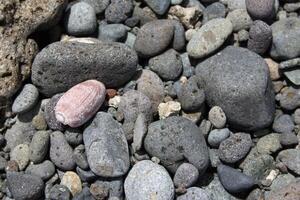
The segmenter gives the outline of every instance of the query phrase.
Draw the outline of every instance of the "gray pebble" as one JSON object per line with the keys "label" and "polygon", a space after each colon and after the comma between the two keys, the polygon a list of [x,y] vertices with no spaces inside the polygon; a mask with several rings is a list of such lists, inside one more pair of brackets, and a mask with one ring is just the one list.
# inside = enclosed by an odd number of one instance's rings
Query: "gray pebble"
{"label": "gray pebble", "polygon": [[173,49],[169,49],[168,51],[164,52],[164,53],[150,59],[149,62],[150,69],[159,75],[162,79],[166,81],[171,80],[176,80],[180,75],[182,71],[182,64],[181,59],[178,53]]}
{"label": "gray pebble", "polygon": [[55,116],[55,110],[54,110],[57,103],[63,94],[56,94],[47,102],[45,106],[44,117],[46,121],[49,128],[53,130],[58,130],[63,131],[65,129],[65,125],[64,125],[58,121],[57,120]]}
{"label": "gray pebble", "polygon": [[183,76],[186,76],[188,78],[195,74],[195,68],[191,65],[190,60],[188,54],[189,53],[184,53],[180,55],[183,67]]}
{"label": "gray pebble", "polygon": [[78,167],[77,166],[76,171],[77,173],[81,180],[81,181],[86,182],[92,182],[96,180],[99,177],[90,170],[86,171]]}
{"label": "gray pebble", "polygon": [[72,146],[78,146],[78,145],[83,143],[83,135],[81,130],[79,129],[71,128],[67,128],[65,132],[64,133],[66,139],[68,143]]}
{"label": "gray pebble", "polygon": [[172,46],[175,50],[180,51],[184,49],[186,43],[185,36],[185,30],[183,26],[179,21],[175,20],[170,20],[170,24],[171,22],[174,26],[174,36]]}
{"label": "gray pebble", "polygon": [[75,195],[72,200],[95,200],[95,199],[90,192],[89,188],[88,187],[84,187],[80,193]]}
{"label": "gray pebble", "polygon": [[213,168],[217,168],[218,165],[222,163],[221,162],[219,158],[219,154],[218,149],[209,149],[210,163]]}
{"label": "gray pebble", "polygon": [[0,156],[0,171],[4,171],[7,165],[7,161],[4,157]]}
{"label": "gray pebble", "polygon": [[30,174],[38,176],[43,180],[45,181],[52,177],[55,173],[55,168],[54,164],[50,161],[49,160],[45,160],[45,161],[39,164],[32,164],[27,167],[25,172],[26,174]]}
{"label": "gray pebble", "polygon": [[289,110],[293,110],[300,106],[300,89],[296,89],[292,87],[288,87],[286,88],[281,90],[280,93],[281,94],[276,95],[276,99],[280,102],[280,106],[285,109]]}
{"label": "gray pebble", "polygon": [[66,10],[67,12],[65,22],[65,28],[68,34],[75,36],[87,36],[91,35],[95,32],[97,28],[96,15],[94,8],[89,4],[84,2],[79,2],[72,5]]}
{"label": "gray pebble", "polygon": [[167,11],[170,5],[171,1],[172,0],[162,0],[158,1],[154,0],[145,0],[146,4],[157,14],[160,15],[164,15]]}
{"label": "gray pebble", "polygon": [[146,161],[141,161],[134,165],[127,176],[125,180],[124,187],[125,195],[127,200],[136,200],[151,199],[154,193],[157,199],[172,200],[174,199],[174,188],[172,180],[167,171],[163,167],[148,160],[144,160]]}
{"label": "gray pebble", "polygon": [[262,154],[270,154],[275,153],[282,148],[282,147],[280,143],[280,135],[275,133],[271,133],[273,134],[269,134],[263,137],[258,140],[257,145],[256,147],[258,152]]}
{"label": "gray pebble", "polygon": [[143,143],[145,136],[147,132],[148,124],[144,114],[142,114],[142,113],[138,115],[134,125],[133,134],[133,141],[132,145],[134,153],[135,152],[141,150],[142,146],[143,148]]}
{"label": "gray pebble", "polygon": [[133,13],[133,17],[135,17],[139,19],[140,23],[141,27],[142,26],[151,21],[157,20],[157,16],[156,15],[151,9],[147,7],[141,8],[139,6],[135,6]]}
{"label": "gray pebble", "polygon": [[125,25],[131,28],[135,27],[136,26],[137,26],[140,21],[140,20],[137,16],[133,16],[129,18],[125,21]]}
{"label": "gray pebble", "polygon": [[13,149],[10,154],[10,159],[16,161],[18,164],[19,168],[21,171],[25,169],[29,162],[30,152],[29,146],[26,144],[20,144]]}
{"label": "gray pebble", "polygon": [[50,134],[50,158],[51,160],[55,165],[57,167],[60,169],[65,170],[70,170],[74,169],[76,165],[75,162],[72,157],[73,153],[73,149],[72,148],[67,142],[63,133],[59,132],[60,131],[56,131]]}
{"label": "gray pebble", "polygon": [[85,150],[84,145],[80,145],[78,146],[74,149],[73,158],[76,164],[76,165],[82,169],[87,170],[89,167],[87,159],[85,152]]}
{"label": "gray pebble", "polygon": [[132,0],[111,0],[111,1],[110,5],[106,8],[105,13],[105,19],[110,23],[120,23],[126,20],[130,15],[133,9],[133,4]]}
{"label": "gray pebble", "polygon": [[129,28],[122,24],[100,24],[98,34],[98,39],[102,41],[115,42],[119,42],[124,41],[127,35]]}
{"label": "gray pebble", "polygon": [[104,190],[109,191],[109,193],[107,197],[108,199],[109,200],[113,198],[123,199],[123,179],[121,178],[118,179],[108,180],[101,181],[103,180],[98,180],[93,183],[90,188],[90,192],[92,193],[94,197],[97,197],[97,193],[98,193]]}
{"label": "gray pebble", "polygon": [[110,114],[99,111],[89,126],[84,130],[83,137],[86,152],[89,165],[92,171],[96,174],[103,177],[117,177],[126,174],[129,168],[129,153],[127,141],[122,127]]}
{"label": "gray pebble", "polygon": [[210,146],[217,148],[219,147],[220,143],[230,136],[230,130],[227,128],[223,128],[225,129],[215,129],[210,132],[208,136],[208,142]]}
{"label": "gray pebble", "polygon": [[298,109],[296,109],[293,115],[294,120],[295,124],[300,125],[300,108]]}
{"label": "gray pebble", "polygon": [[103,13],[108,5],[109,5],[110,1],[111,0],[82,0],[80,1],[85,2],[91,5],[95,10],[96,14],[98,14]]}
{"label": "gray pebble", "polygon": [[136,39],[136,35],[132,34],[134,33],[129,32],[128,31],[127,36],[125,43],[127,45],[131,48],[134,49],[134,44]]}
{"label": "gray pebble", "polygon": [[299,143],[298,138],[294,133],[283,133],[281,134],[280,135],[280,144],[285,147],[288,147],[297,145]]}
{"label": "gray pebble", "polygon": [[38,100],[39,94],[38,90],[34,85],[30,84],[25,84],[20,93],[15,99],[12,106],[12,111],[15,113],[23,113],[29,110],[34,107]]}
{"label": "gray pebble", "polygon": [[227,6],[230,11],[237,9],[246,9],[246,5],[245,0],[226,0]]}
{"label": "gray pebble", "polygon": [[177,200],[210,200],[208,193],[204,190],[200,188],[196,187],[190,187],[192,188],[188,188],[185,194],[181,195],[177,197]]}
{"label": "gray pebble", "polygon": [[252,142],[250,134],[242,133],[236,133],[223,141],[222,141],[219,147],[219,155],[221,160],[227,163],[235,163],[239,161],[245,157],[250,150],[252,145]]}
{"label": "gray pebble", "polygon": [[224,127],[226,123],[226,116],[224,112],[221,107],[217,106],[215,106],[211,108],[209,112],[208,117],[209,121],[211,122],[213,126],[219,129],[224,128]]}
{"label": "gray pebble", "polygon": [[194,185],[197,181],[199,177],[199,173],[197,168],[191,164],[189,163],[184,163],[180,165],[176,171],[173,181],[174,181],[174,185],[177,187],[181,187],[188,188]]}
{"label": "gray pebble", "polygon": [[219,2],[215,2],[206,7],[204,11],[203,12],[203,22],[204,24],[210,20],[217,18],[224,18],[226,15],[226,8],[223,4]]}
{"label": "gray pebble", "polygon": [[274,119],[273,125],[272,127],[275,132],[282,133],[288,133],[293,131],[294,129],[294,125],[293,120],[291,116],[286,114],[284,114],[279,116]]}
{"label": "gray pebble", "polygon": [[275,11],[275,0],[266,0],[262,1],[250,0],[246,0],[246,7],[248,12],[251,16],[252,18],[257,19],[265,20],[274,17]]}
{"label": "gray pebble", "polygon": [[47,154],[48,152],[49,146],[50,136],[48,131],[39,131],[35,133],[30,144],[30,159],[33,163],[37,164],[42,162]]}
{"label": "gray pebble", "polygon": [[69,200],[73,199],[71,197],[71,193],[67,187],[63,185],[62,185],[57,184],[53,186],[50,191],[50,199],[53,200]]}
{"label": "gray pebble", "polygon": [[248,13],[246,9],[237,9],[228,13],[227,17],[226,18],[230,20],[233,26],[233,31],[238,32],[240,30],[244,29],[248,30],[250,27],[252,23],[252,20]]}
{"label": "gray pebble", "polygon": [[287,167],[290,170],[298,175],[300,175],[300,167],[299,169],[300,163],[300,150],[298,149],[288,149],[280,152],[276,158],[276,160],[284,163]]}

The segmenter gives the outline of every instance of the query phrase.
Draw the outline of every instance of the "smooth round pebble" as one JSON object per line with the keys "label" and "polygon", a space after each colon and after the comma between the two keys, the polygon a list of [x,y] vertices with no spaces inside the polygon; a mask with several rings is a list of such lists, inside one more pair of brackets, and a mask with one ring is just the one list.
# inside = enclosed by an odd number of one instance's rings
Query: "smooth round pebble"
{"label": "smooth round pebble", "polygon": [[69,190],[66,186],[57,184],[55,185],[51,188],[49,193],[50,193],[49,199],[50,198],[52,200],[71,200],[72,198],[71,199],[71,194]]}
{"label": "smooth round pebble", "polygon": [[23,113],[29,110],[34,107],[38,100],[39,94],[38,90],[34,85],[30,84],[25,84],[18,96],[15,99],[12,106],[12,112],[17,113]]}
{"label": "smooth round pebble", "polygon": [[272,127],[275,132],[282,133],[288,133],[293,131],[294,129],[294,125],[293,120],[291,116],[286,114],[284,114],[279,116],[274,119],[273,125]]}
{"label": "smooth round pebble", "polygon": [[115,42],[120,42],[125,40],[128,32],[129,28],[122,24],[100,24],[98,34],[98,39],[102,41]]}
{"label": "smooth round pebble", "polygon": [[45,181],[51,178],[55,173],[55,168],[54,164],[50,161],[49,160],[45,160],[45,161],[39,164],[31,164],[27,167],[25,172],[26,174],[30,174],[38,176],[43,180]]}
{"label": "smooth round pebble", "polygon": [[48,153],[50,138],[49,132],[47,131],[37,131],[34,135],[30,144],[30,160],[34,163],[36,164],[42,162],[47,154]]}
{"label": "smooth round pebble", "polygon": [[256,146],[258,152],[262,154],[270,154],[275,153],[282,148],[281,144],[280,143],[280,135],[275,133],[271,133],[273,134],[269,134],[259,139]]}
{"label": "smooth round pebble", "polygon": [[75,173],[71,171],[67,171],[63,176],[61,181],[61,185],[63,185],[67,187],[69,189],[73,196],[74,196],[82,191],[82,184],[80,179],[78,175]]}
{"label": "smooth round pebble", "polygon": [[243,9],[237,9],[228,13],[227,17],[225,18],[231,21],[233,29],[233,31],[237,32],[243,29],[244,29],[248,30],[250,27],[252,23],[252,20],[250,16],[248,15],[247,10]]}
{"label": "smooth round pebble", "polygon": [[199,173],[197,168],[191,164],[189,163],[182,163],[178,168],[174,176],[174,179],[173,179],[175,187],[181,187],[188,188],[194,185],[197,181],[199,177]]}
{"label": "smooth round pebble", "polygon": [[19,167],[20,170],[24,170],[28,164],[29,162],[30,153],[30,149],[28,145],[26,144],[20,144],[14,148],[10,154],[10,158],[11,160],[15,160],[18,163]]}
{"label": "smooth round pebble", "polygon": [[215,106],[211,108],[208,115],[208,119],[209,119],[213,126],[220,129],[224,127],[226,123],[226,116],[224,112],[221,107],[217,106]]}
{"label": "smooth round pebble", "polygon": [[217,148],[219,147],[220,143],[230,136],[230,130],[227,128],[223,128],[225,129],[215,129],[210,132],[208,136],[208,139],[207,139],[210,146]]}
{"label": "smooth round pebble", "polygon": [[280,144],[285,147],[288,147],[296,145],[299,143],[298,137],[293,133],[283,133],[281,134],[280,135]]}

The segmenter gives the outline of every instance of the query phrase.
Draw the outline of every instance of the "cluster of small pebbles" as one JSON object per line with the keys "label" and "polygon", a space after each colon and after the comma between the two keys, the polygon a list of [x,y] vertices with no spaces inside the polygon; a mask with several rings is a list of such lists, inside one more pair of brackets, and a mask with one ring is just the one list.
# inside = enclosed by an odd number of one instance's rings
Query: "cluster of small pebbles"
{"label": "cluster of small pebbles", "polygon": [[209,200],[300,200],[300,0],[69,0],[1,0],[0,5],[0,199],[9,200]]}

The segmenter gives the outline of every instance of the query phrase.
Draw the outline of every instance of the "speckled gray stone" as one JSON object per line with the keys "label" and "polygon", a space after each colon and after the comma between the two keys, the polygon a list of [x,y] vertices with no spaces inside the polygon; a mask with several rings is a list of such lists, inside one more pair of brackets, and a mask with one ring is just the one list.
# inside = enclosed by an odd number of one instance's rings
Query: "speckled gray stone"
{"label": "speckled gray stone", "polygon": [[26,166],[27,166],[29,162],[30,150],[28,145],[26,144],[20,144],[13,149],[10,154],[10,160],[13,160],[17,162],[20,170],[24,170]]}
{"label": "speckled gray stone", "polygon": [[122,24],[100,24],[99,27],[98,35],[98,39],[102,41],[113,42],[120,42],[124,41],[127,35],[128,30],[130,30],[129,27],[126,26]]}
{"label": "speckled gray stone", "polygon": [[277,161],[280,161],[284,163],[287,167],[290,170],[298,175],[300,175],[300,167],[299,169],[300,163],[300,150],[298,149],[288,149],[280,152],[276,158]]}
{"label": "speckled gray stone", "polygon": [[29,110],[37,103],[39,95],[38,89],[33,85],[31,84],[25,84],[20,93],[15,99],[12,106],[12,111],[15,113],[23,113]]}
{"label": "speckled gray stone", "polygon": [[79,129],[71,128],[67,128],[65,132],[64,133],[66,139],[68,143],[72,146],[77,146],[83,142],[83,138],[82,131]]}
{"label": "speckled gray stone", "polygon": [[129,153],[128,146],[124,132],[121,125],[115,120],[113,118],[110,114],[99,111],[89,126],[84,130],[83,137],[86,152],[89,165],[92,171],[96,174],[103,177],[117,177],[126,174],[129,168]]}
{"label": "speckled gray stone", "polygon": [[61,94],[57,94],[55,95],[46,103],[43,114],[44,114],[44,117],[49,128],[53,130],[58,130],[62,131],[64,130],[66,126],[61,123],[56,119],[55,114],[55,110],[54,110],[56,105],[60,98],[63,94],[62,92]]}
{"label": "speckled gray stone", "polygon": [[134,165],[127,176],[125,180],[124,186],[125,194],[127,200],[148,200],[154,197],[154,198],[168,200],[173,200],[174,196],[174,188],[172,180],[167,171],[163,167],[148,160],[144,160],[146,161],[141,161]]}
{"label": "speckled gray stone", "polygon": [[213,147],[218,148],[221,142],[230,136],[230,130],[227,128],[223,128],[225,129],[215,129],[210,132],[208,136],[208,141],[209,145]]}
{"label": "speckled gray stone", "polygon": [[276,99],[280,102],[280,106],[285,109],[289,110],[293,110],[300,106],[300,89],[296,89],[292,87],[287,87],[280,91],[280,94],[276,95]]}
{"label": "speckled gray stone", "polygon": [[281,144],[280,143],[280,138],[279,140],[280,135],[275,133],[271,133],[273,134],[269,134],[259,139],[256,146],[259,153],[264,154],[270,154],[275,153],[282,148]]}
{"label": "speckled gray stone", "polygon": [[194,185],[197,181],[199,177],[199,173],[197,168],[191,164],[189,163],[182,163],[178,168],[174,176],[173,181],[175,186],[177,187],[181,187],[188,188]]}
{"label": "speckled gray stone", "polygon": [[39,131],[35,133],[30,144],[30,160],[34,163],[36,164],[42,162],[47,154],[48,152],[49,146],[50,136],[48,131]]}
{"label": "speckled gray stone", "polygon": [[217,106],[215,106],[211,108],[208,114],[208,118],[210,122],[211,122],[213,126],[219,129],[224,127],[226,123],[226,116],[224,112],[221,107]]}
{"label": "speckled gray stone", "polygon": [[45,161],[39,164],[32,164],[27,167],[25,173],[30,174],[32,174],[38,176],[43,180],[45,181],[52,177],[53,176],[55,172],[55,168],[54,164],[50,161],[49,160],[45,160]]}
{"label": "speckled gray stone", "polygon": [[85,148],[83,144],[82,144],[80,145],[79,145],[74,149],[73,158],[78,167],[82,168],[80,169],[88,170],[89,168],[89,166],[85,152]]}
{"label": "speckled gray stone", "polygon": [[272,127],[275,132],[282,133],[288,133],[293,131],[294,127],[294,125],[293,120],[291,116],[286,114],[284,114],[279,116],[274,119],[273,125]]}
{"label": "speckled gray stone", "polygon": [[261,1],[253,0],[245,0],[248,13],[250,14],[252,18],[256,19],[260,19],[265,20],[274,17],[275,11],[275,0],[265,0]]}
{"label": "speckled gray stone", "polygon": [[110,5],[106,8],[105,13],[105,19],[110,23],[119,23],[125,21],[130,15],[133,9],[133,4],[132,0],[111,0],[111,1]]}
{"label": "speckled gray stone", "polygon": [[210,200],[208,193],[204,190],[200,188],[196,187],[190,187],[192,188],[188,188],[185,194],[181,195],[177,197],[177,200]]}
{"label": "speckled gray stone", "polygon": [[154,0],[145,0],[146,3],[156,14],[161,15],[165,14],[167,11],[170,5],[171,1],[172,0],[158,0],[160,1]]}
{"label": "speckled gray stone", "polygon": [[226,8],[223,4],[219,2],[215,2],[207,6],[203,12],[203,23],[207,23],[210,20],[217,18],[224,18],[226,15]]}
{"label": "speckled gray stone", "polygon": [[243,29],[244,29],[248,30],[250,27],[252,23],[252,19],[251,18],[247,12],[247,10],[243,9],[237,9],[228,13],[227,17],[225,18],[231,21],[233,27],[233,31],[237,32]]}

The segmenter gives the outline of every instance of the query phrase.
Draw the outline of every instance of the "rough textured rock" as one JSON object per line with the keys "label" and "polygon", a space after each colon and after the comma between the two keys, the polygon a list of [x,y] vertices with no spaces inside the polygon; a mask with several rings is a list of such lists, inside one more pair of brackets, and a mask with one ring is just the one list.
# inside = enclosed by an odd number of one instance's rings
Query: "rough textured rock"
{"label": "rough textured rock", "polygon": [[127,176],[125,180],[124,188],[126,197],[127,200],[141,200],[156,199],[173,200],[174,196],[174,188],[172,180],[167,171],[163,167],[148,160],[144,160],[146,161],[141,161],[134,165]]}
{"label": "rough textured rock", "polygon": [[283,187],[279,189],[274,193],[266,198],[266,200],[292,200],[299,199],[300,197],[300,181],[298,178],[298,180]]}
{"label": "rough textured rock", "polygon": [[205,23],[209,21],[210,20],[217,18],[224,18],[226,15],[226,9],[225,5],[219,2],[215,2],[206,7],[204,11],[203,12],[203,23]]}
{"label": "rough textured rock", "polygon": [[132,0],[111,0],[111,2],[109,6],[105,9],[105,16],[106,20],[110,23],[119,23],[125,21],[130,15],[133,9],[133,4]]}
{"label": "rough textured rock", "polygon": [[154,0],[145,0],[146,3],[156,14],[161,15],[165,14],[169,7],[171,2],[170,0],[162,0],[158,1]]}
{"label": "rough textured rock", "polygon": [[32,164],[27,167],[25,173],[34,175],[38,176],[43,180],[45,181],[52,177],[55,173],[56,170],[54,165],[51,161],[47,160],[39,164]]}
{"label": "rough textured rock", "polygon": [[200,188],[196,187],[190,187],[192,188],[188,188],[186,193],[177,197],[177,200],[210,200],[208,193],[204,190]]}
{"label": "rough textured rock", "polygon": [[265,0],[261,1],[253,0],[246,0],[246,6],[247,10],[251,17],[255,19],[259,19],[264,20],[269,19],[273,17],[275,12],[275,0]]}
{"label": "rough textured rock", "polygon": [[199,177],[199,173],[197,168],[191,164],[189,163],[182,163],[178,168],[174,176],[173,182],[176,187],[181,187],[188,188],[195,184],[197,181]]}
{"label": "rough textured rock", "polygon": [[30,84],[26,84],[23,88],[20,93],[15,99],[12,106],[12,111],[15,113],[23,113],[29,110],[34,107],[34,106],[37,102],[38,101],[39,93],[37,89],[34,85]]}
{"label": "rough textured rock", "polygon": [[120,43],[105,43],[92,40],[81,40],[79,41],[56,42],[43,49],[35,58],[32,69],[32,81],[38,88],[40,92],[48,96],[61,92],[63,92],[75,85],[87,79],[95,79],[104,83],[106,87],[117,87],[126,83],[135,73],[137,65],[137,56],[135,52],[125,45]]}
{"label": "rough textured rock", "polygon": [[270,154],[275,153],[282,148],[281,147],[279,136],[280,138],[279,134],[273,133],[271,134],[269,134],[259,139],[256,146],[258,152],[262,154]]}
{"label": "rough textured rock", "polygon": [[234,31],[236,32],[244,29],[248,30],[250,27],[252,23],[252,21],[251,17],[250,17],[245,9],[237,9],[232,11],[227,15],[226,19],[230,20],[232,24],[233,30]]}
{"label": "rough textured rock", "polygon": [[289,87],[282,89],[278,95],[276,97],[277,100],[279,100],[280,104],[281,107],[288,110],[293,110],[300,106],[300,89],[296,89],[292,87]]}
{"label": "rough textured rock", "polygon": [[286,114],[285,114],[275,117],[274,121],[272,126],[273,130],[279,133],[289,133],[293,131],[294,129],[294,124],[293,120],[291,116]]}
{"label": "rough textured rock", "polygon": [[192,164],[198,169],[200,174],[203,174],[208,166],[209,162],[208,149],[203,136],[198,127],[194,123],[187,119],[180,117],[173,116],[163,120],[157,121],[150,124],[148,128],[148,132],[144,141],[144,146],[147,152],[152,156],[158,157],[161,161],[164,166],[174,173],[179,166],[179,165],[183,163],[185,159]]}
{"label": "rough textured rock", "polygon": [[299,169],[300,161],[300,150],[298,149],[288,149],[280,152],[277,157],[276,160],[283,162],[287,167],[290,170],[298,175],[300,175],[300,167]]}
{"label": "rough textured rock", "polygon": [[39,131],[35,133],[30,144],[30,160],[34,163],[36,164],[42,162],[47,154],[48,152],[50,137],[49,132],[45,131]]}
{"label": "rough textured rock", "polygon": [[113,118],[110,114],[99,111],[89,126],[84,130],[83,137],[84,142],[88,161],[90,167],[93,172],[98,175],[104,177],[116,177],[124,175],[128,171],[129,167],[129,152],[127,143],[125,135],[121,125],[116,121]]}
{"label": "rough textured rock", "polygon": [[13,149],[10,154],[10,159],[16,161],[18,164],[20,170],[24,170],[26,166],[27,166],[29,162],[30,150],[28,145],[26,144],[20,144]]}
{"label": "rough textured rock", "polygon": [[207,101],[210,106],[218,106],[222,108],[226,115],[229,125],[236,128],[244,130],[257,130],[269,126],[272,122],[275,109],[274,94],[269,74],[268,67],[264,60],[256,54],[244,48],[233,47],[229,46],[219,53],[207,59],[199,64],[196,69],[196,73],[202,83],[205,90],[205,96]]}
{"label": "rough textured rock", "polygon": [[63,131],[65,128],[65,126],[56,119],[55,114],[55,107],[57,103],[63,94],[55,94],[46,104],[44,110],[44,117],[49,128],[53,130],[58,130]]}
{"label": "rough textured rock", "polygon": [[67,187],[69,189],[73,196],[74,196],[82,191],[82,184],[80,179],[77,174],[71,171],[67,171],[63,176],[61,180],[61,185],[63,185]]}
{"label": "rough textured rock", "polygon": [[111,42],[117,42],[124,41],[125,37],[126,38],[129,27],[126,26],[122,24],[100,24],[98,34],[98,39],[102,41]]}

